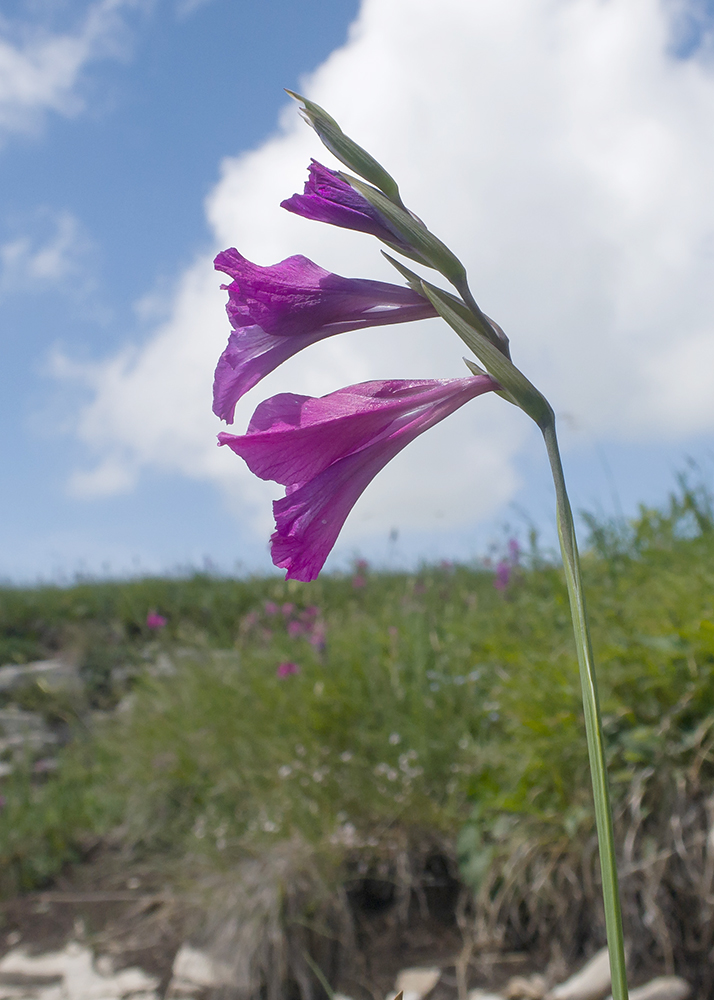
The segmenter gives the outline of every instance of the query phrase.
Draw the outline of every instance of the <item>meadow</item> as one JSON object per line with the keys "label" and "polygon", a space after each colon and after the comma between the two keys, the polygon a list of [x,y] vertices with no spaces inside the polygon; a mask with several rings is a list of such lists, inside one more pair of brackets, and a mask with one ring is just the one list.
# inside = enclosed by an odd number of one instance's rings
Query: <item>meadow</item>
{"label": "meadow", "polygon": [[[238,580],[204,576],[0,589],[0,663],[21,663],[62,655],[77,663],[82,687],[58,692],[34,681],[1,697],[43,717],[65,743],[50,765],[26,750],[0,786],[0,891],[7,897],[52,886],[56,879],[114,852],[125,870],[153,870],[178,893],[240,881],[243,895],[225,889],[224,911],[241,910],[290,938],[290,923],[344,922],[360,900],[368,910],[424,911],[439,885],[449,890],[452,922],[468,945],[578,955],[603,942],[593,818],[578,677],[565,586],[559,566],[531,540],[528,546],[504,545],[503,559],[488,564],[426,566],[416,573],[386,573],[357,562],[352,573],[300,585],[274,577]],[[662,509],[643,509],[631,524],[589,521],[584,561],[620,850],[627,931],[636,963],[658,971],[687,970],[689,979],[709,988],[714,876],[714,847],[708,835],[714,813],[714,521],[710,495],[683,482]],[[249,976],[266,975],[272,961],[266,945],[256,942]],[[275,890],[258,905],[245,887],[267,881]]]}

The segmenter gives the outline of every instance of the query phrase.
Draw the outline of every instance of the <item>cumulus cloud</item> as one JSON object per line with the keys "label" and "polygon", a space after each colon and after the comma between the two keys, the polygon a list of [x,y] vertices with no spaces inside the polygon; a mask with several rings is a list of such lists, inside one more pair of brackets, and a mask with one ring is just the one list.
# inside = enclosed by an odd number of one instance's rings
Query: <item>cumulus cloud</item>
{"label": "cumulus cloud", "polygon": [[[669,8],[656,0],[417,0],[365,0],[347,41],[304,83],[304,92],[326,108],[398,178],[406,201],[467,264],[476,298],[510,335],[515,359],[579,430],[579,439],[658,440],[714,430],[714,186],[714,73],[705,58],[673,56]],[[144,467],[212,480],[226,489],[237,511],[267,531],[267,499],[277,488],[254,482],[236,458],[213,445],[217,425],[209,413],[212,369],[229,332],[210,254],[201,255],[177,281],[169,315],[143,344],[82,373],[95,394],[78,419],[77,433],[99,457],[96,467],[75,479],[75,487],[87,493],[129,488]],[[494,512],[518,486],[513,460],[534,436],[524,417],[499,399],[478,399],[406,450],[366,493],[352,517],[345,541],[399,524],[420,529],[471,522]],[[394,279],[374,240],[299,219],[278,209],[279,201],[301,187],[310,154],[331,161],[292,107],[286,108],[275,135],[257,150],[225,160],[206,207],[216,250],[233,245],[262,265],[299,251],[340,274]],[[428,321],[414,326],[346,335],[317,345],[276,372],[241,403],[235,423],[242,428],[257,400],[274,391],[321,393],[367,378],[462,375],[461,345],[442,323]]]}
{"label": "cumulus cloud", "polygon": [[39,209],[29,224],[29,231],[13,237],[0,245],[0,297],[13,293],[24,292],[41,293],[48,290],[57,291],[77,297],[85,297],[92,287],[85,260],[92,248],[92,243],[78,219],[71,212]]}
{"label": "cumulus cloud", "polygon": [[33,25],[23,24],[18,26],[0,18],[0,139],[12,132],[28,132],[37,128],[45,112],[53,111],[66,115],[77,114],[83,106],[78,87],[82,72],[90,61],[116,55],[123,50],[122,41],[125,27],[121,15],[126,8],[135,5],[135,0],[98,0],[88,5],[80,26],[73,31],[51,32],[38,21]]}

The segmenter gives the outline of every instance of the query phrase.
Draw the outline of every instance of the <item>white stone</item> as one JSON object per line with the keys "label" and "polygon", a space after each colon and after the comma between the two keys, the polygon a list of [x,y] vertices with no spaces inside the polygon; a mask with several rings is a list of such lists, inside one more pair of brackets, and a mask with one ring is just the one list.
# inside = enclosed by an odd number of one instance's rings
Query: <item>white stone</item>
{"label": "white stone", "polygon": [[80,681],[77,669],[74,665],[58,659],[53,660],[37,661],[21,665],[11,664],[0,666],[0,690],[10,690],[30,681],[41,681],[43,686],[51,690],[61,690],[67,688],[80,688]]}
{"label": "white stone", "polygon": [[[113,975],[102,974],[95,966],[92,953],[89,949],[75,942],[70,942],[64,950],[35,956],[28,955],[24,949],[16,949],[7,953],[0,961],[0,978],[23,977],[29,985],[21,993],[13,992],[12,997],[32,997],[38,1000],[123,1000],[127,998],[146,1000],[156,1000],[157,979],[137,968],[130,968]],[[51,985],[47,981],[60,980]],[[11,1000],[9,993],[5,1000]]]}
{"label": "white stone", "polygon": [[422,1000],[435,986],[441,975],[441,968],[410,968],[402,970],[398,973],[395,983],[395,992],[390,996],[395,997],[403,991],[403,1000]]}
{"label": "white stone", "polygon": [[546,981],[544,976],[540,974],[535,974],[529,977],[519,976],[512,977],[507,984],[504,991],[507,1000],[542,1000],[546,992]]}
{"label": "white stone", "polygon": [[172,968],[172,978],[167,991],[167,997],[188,1000],[205,988],[228,984],[231,980],[231,971],[229,967],[217,962],[207,953],[184,943],[177,953]]}
{"label": "white stone", "polygon": [[[691,987],[689,983],[677,976],[662,976],[653,979],[645,985],[635,988],[629,991],[630,1000],[685,1000],[691,993]],[[612,1000],[611,996],[608,1000]]]}
{"label": "white stone", "polygon": [[603,948],[590,959],[580,971],[552,990],[549,995],[550,1000],[602,1000],[608,993],[611,983],[611,979],[608,948]]}
{"label": "white stone", "polygon": [[187,944],[183,944],[175,956],[172,971],[173,977],[202,987],[217,985],[219,981],[214,964],[209,955]]}

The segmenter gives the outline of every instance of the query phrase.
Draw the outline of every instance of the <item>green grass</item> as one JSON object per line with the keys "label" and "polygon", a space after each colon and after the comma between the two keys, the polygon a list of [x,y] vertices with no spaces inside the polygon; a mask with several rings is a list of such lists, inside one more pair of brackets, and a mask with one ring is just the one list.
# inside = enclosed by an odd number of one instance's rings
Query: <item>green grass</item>
{"label": "green grass", "polygon": [[[124,698],[119,712],[87,716],[87,704],[75,705],[75,740],[62,752],[58,771],[40,781],[27,770],[4,782],[0,815],[0,864],[6,892],[47,884],[68,861],[81,859],[86,846],[109,834],[142,858],[196,859],[218,867],[296,835],[335,857],[355,846],[377,851],[394,830],[458,837],[464,875],[477,887],[496,856],[507,854],[514,837],[532,833],[546,843],[589,837],[593,824],[578,678],[565,587],[559,570],[533,552],[502,592],[493,587],[493,574],[480,567],[426,568],[415,574],[365,573],[364,586],[354,587],[354,577],[325,577],[308,586],[270,578],[239,581],[202,576],[0,591],[0,648],[5,662],[46,656],[70,648],[80,657],[90,708],[106,710]],[[711,738],[714,731],[714,524],[706,495],[683,486],[664,511],[643,510],[632,526],[591,524],[591,543],[584,562],[615,801],[622,804],[637,779],[658,796],[680,776],[712,790]],[[157,635],[145,626],[149,610],[165,615],[169,624]],[[33,706],[51,715],[58,706],[38,695]],[[300,670],[281,678],[276,671],[286,661]]]}

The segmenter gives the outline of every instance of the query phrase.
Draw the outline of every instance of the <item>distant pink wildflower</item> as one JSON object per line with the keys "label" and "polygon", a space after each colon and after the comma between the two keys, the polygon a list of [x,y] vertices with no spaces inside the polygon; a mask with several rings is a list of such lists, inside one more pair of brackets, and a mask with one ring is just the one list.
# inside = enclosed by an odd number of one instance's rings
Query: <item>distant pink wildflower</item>
{"label": "distant pink wildflower", "polygon": [[271,616],[274,615],[278,612],[278,605],[271,601],[266,601],[264,605],[264,609],[266,614]]}
{"label": "distant pink wildflower", "polygon": [[511,566],[509,562],[502,560],[497,565],[494,580],[494,587],[498,590],[504,590],[507,588],[511,574]]}
{"label": "distant pink wildflower", "polygon": [[291,675],[300,673],[300,666],[293,662],[283,662],[277,667],[276,674],[278,678],[284,678]]}
{"label": "distant pink wildflower", "polygon": [[167,618],[154,612],[150,612],[147,614],[146,623],[147,627],[152,630],[159,630],[165,627],[167,623]]}
{"label": "distant pink wildflower", "polygon": [[300,635],[304,632],[304,626],[300,622],[296,621],[290,621],[287,628],[288,634],[292,637],[296,637]]}
{"label": "distant pink wildflower", "polygon": [[326,628],[324,624],[320,622],[316,622],[313,626],[311,631],[308,636],[309,643],[317,650],[324,650],[326,643]]}
{"label": "distant pink wildflower", "polygon": [[361,574],[358,574],[353,577],[352,582],[352,586],[356,589],[360,589],[366,586],[367,580],[365,576]]}

